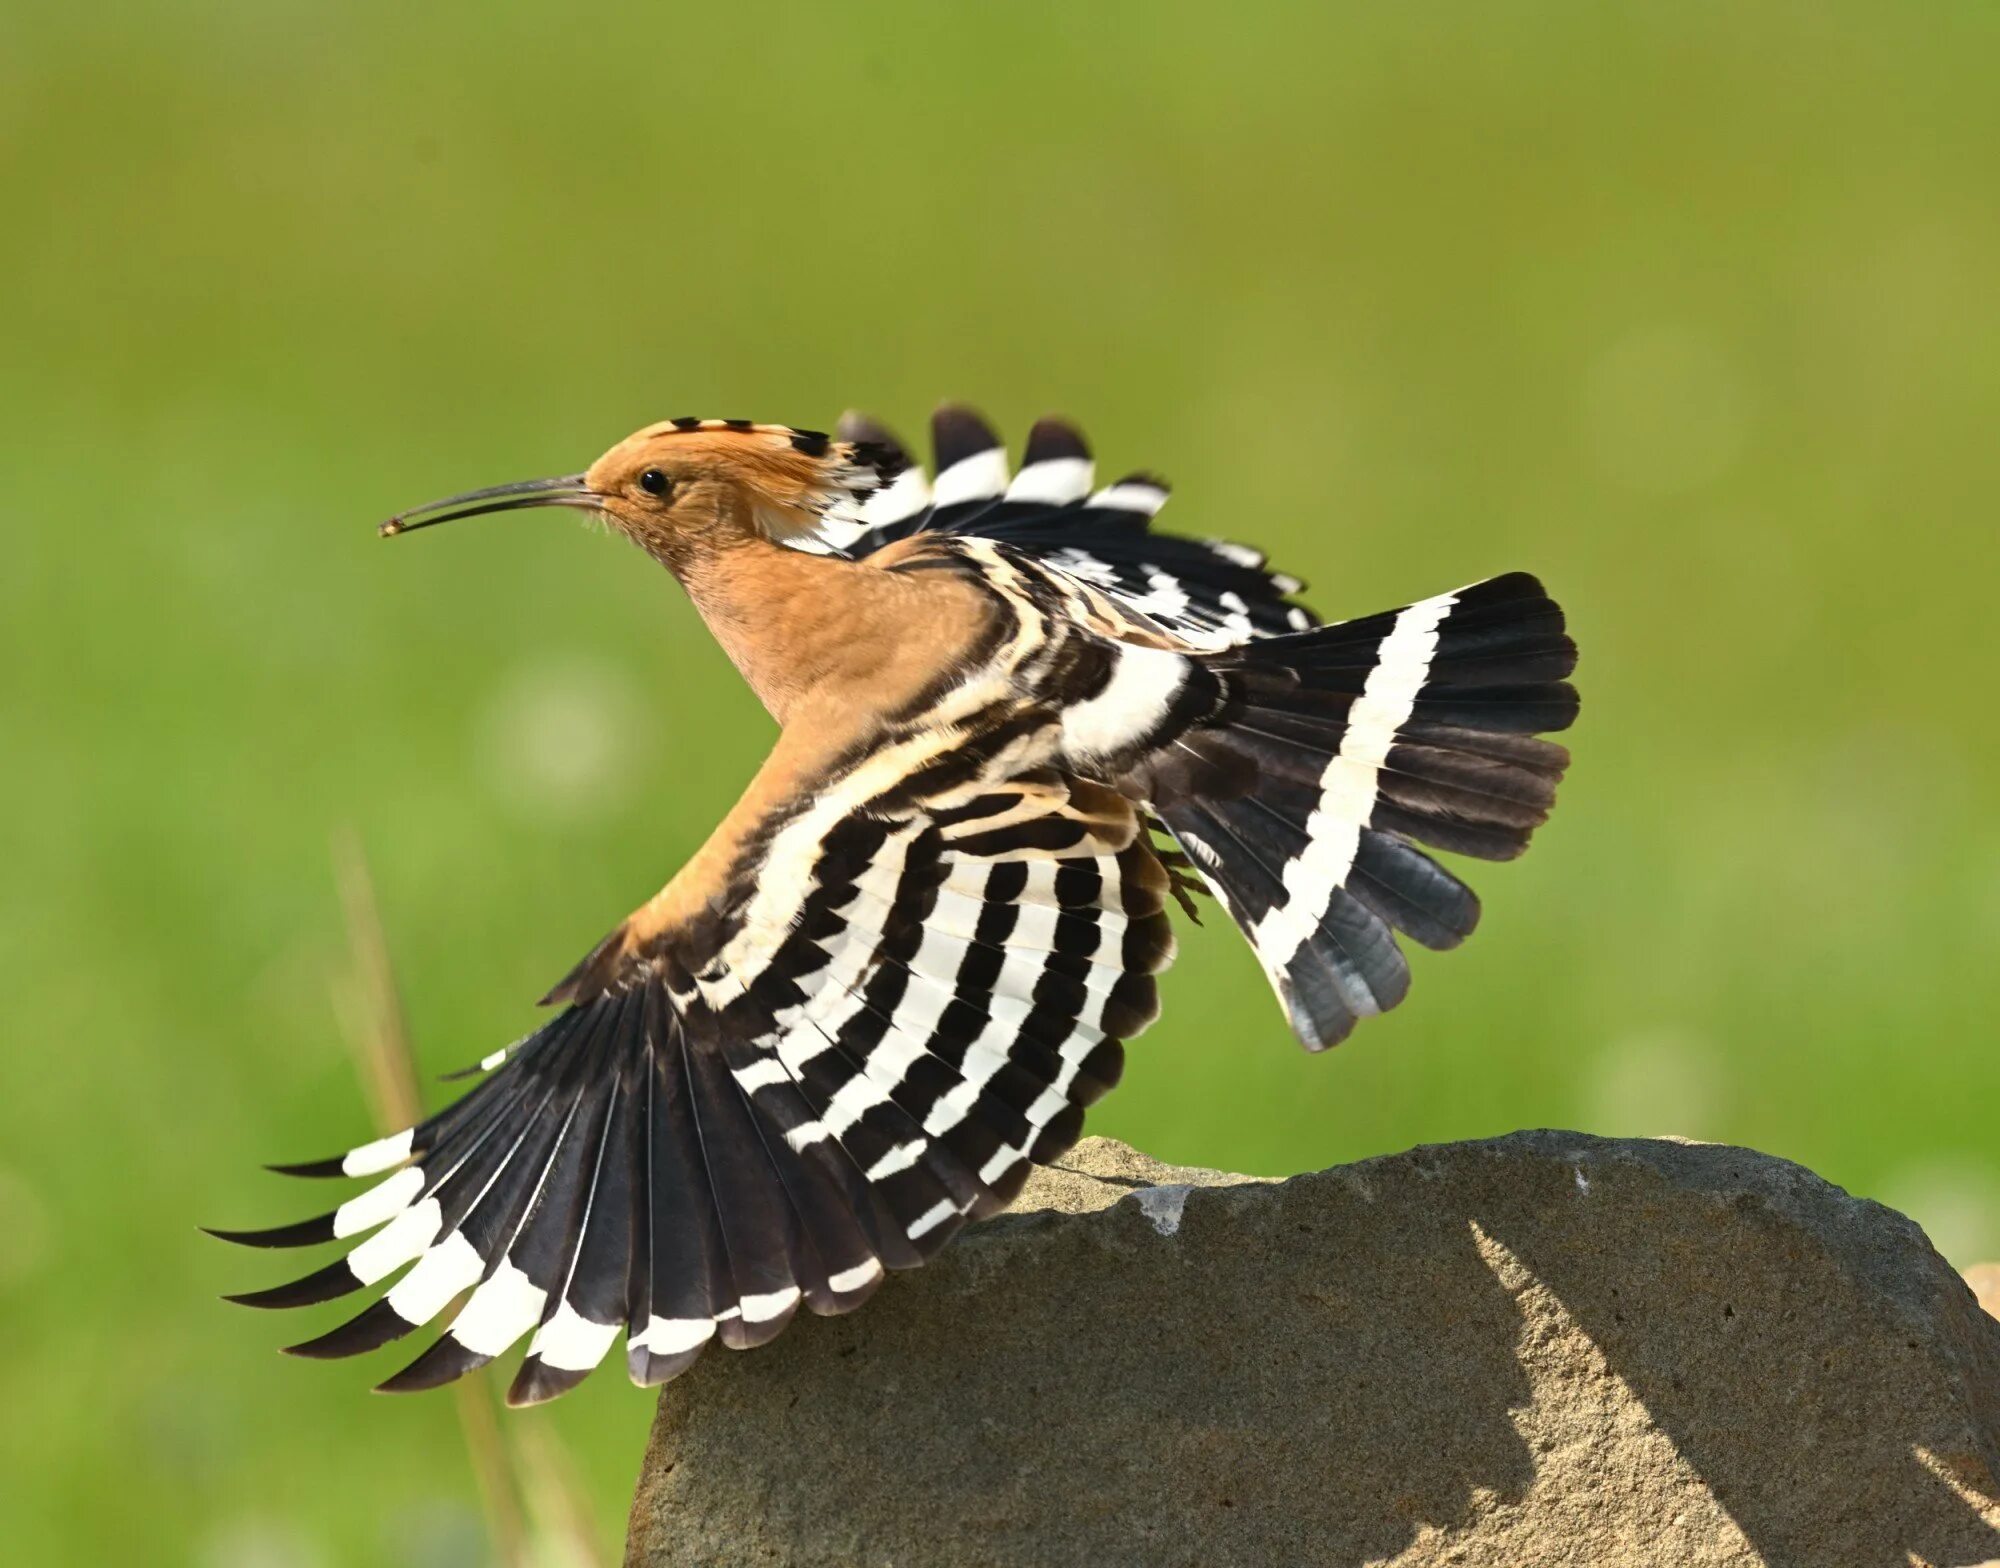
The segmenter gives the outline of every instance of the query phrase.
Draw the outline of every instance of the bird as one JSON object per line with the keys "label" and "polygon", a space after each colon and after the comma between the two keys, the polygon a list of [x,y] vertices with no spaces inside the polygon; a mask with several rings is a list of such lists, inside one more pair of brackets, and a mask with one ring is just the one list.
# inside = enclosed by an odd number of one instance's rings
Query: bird
{"label": "bird", "polygon": [[1168,486],[1144,472],[1099,487],[1087,441],[1060,418],[1034,424],[1017,467],[979,414],[948,404],[933,417],[930,477],[883,425],[848,414],[833,431],[686,416],[642,427],[579,473],[470,491],[392,516],[384,536],[517,509],[587,512],[666,567],[780,730],[767,760],[700,849],[547,992],[548,1021],[479,1063],[477,1084],[426,1121],[330,1158],[269,1168],[299,1178],[375,1178],[332,1210],[295,1225],[214,1234],[257,1248],[344,1243],[340,1257],[298,1280],[228,1298],[259,1308],[295,1308],[388,1287],[343,1325],[288,1349],[314,1359],[366,1353],[441,1320],[435,1339],[380,1388],[397,1393],[442,1386],[528,1341],[506,1400],[533,1405],[574,1388],[624,1334],[630,1379],[650,1387],[686,1371],[713,1341],[738,1350],[770,1342],[798,1312],[842,1314],[1018,1195],[1028,1174],[1078,1141],[1086,1108],[1119,1082],[1126,1043],[1154,1021],[1181,914],[1212,896],[1247,939],[1299,1043],[1318,1052],[1404,999],[1411,972],[1398,935],[1429,949],[1457,946],[1479,919],[1478,898],[1426,850],[1497,861],[1516,857],[1548,816],[1570,757],[1552,740],[1579,711],[1564,614],[1532,574],[1514,572],[1357,619],[1323,623],[1257,549],[1156,530]]}

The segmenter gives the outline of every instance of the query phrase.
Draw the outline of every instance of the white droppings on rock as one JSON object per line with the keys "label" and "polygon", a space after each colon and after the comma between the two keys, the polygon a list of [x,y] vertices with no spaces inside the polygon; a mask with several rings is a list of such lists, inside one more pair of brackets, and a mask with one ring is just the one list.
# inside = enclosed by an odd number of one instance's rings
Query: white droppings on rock
{"label": "white droppings on rock", "polygon": [[1572,1171],[1576,1185],[1580,1193],[1587,1196],[1591,1189],[1589,1180],[1581,1166],[1575,1166]]}
{"label": "white droppings on rock", "polygon": [[1140,1189],[1136,1195],[1138,1206],[1161,1236],[1173,1236],[1179,1231],[1186,1201],[1193,1188],[1187,1184],[1173,1184]]}

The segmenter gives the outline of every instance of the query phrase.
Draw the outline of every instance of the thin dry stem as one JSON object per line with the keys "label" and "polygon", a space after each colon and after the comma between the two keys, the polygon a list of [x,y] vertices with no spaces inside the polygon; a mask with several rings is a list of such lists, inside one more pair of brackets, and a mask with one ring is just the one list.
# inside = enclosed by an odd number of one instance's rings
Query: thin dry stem
{"label": "thin dry stem", "polygon": [[584,1498],[584,1491],[570,1456],[545,1418],[537,1419],[532,1415],[516,1427],[516,1438],[523,1457],[528,1501],[551,1568],[608,1568]]}
{"label": "thin dry stem", "polygon": [[[421,1099],[404,1013],[365,856],[357,835],[342,831],[333,840],[334,869],[345,914],[353,968],[336,1000],[379,1130],[385,1133],[414,1124],[421,1116]],[[485,1378],[460,1380],[452,1386],[456,1407],[496,1557],[502,1568],[528,1568],[533,1560],[521,1499],[522,1484],[502,1433],[493,1396]]]}

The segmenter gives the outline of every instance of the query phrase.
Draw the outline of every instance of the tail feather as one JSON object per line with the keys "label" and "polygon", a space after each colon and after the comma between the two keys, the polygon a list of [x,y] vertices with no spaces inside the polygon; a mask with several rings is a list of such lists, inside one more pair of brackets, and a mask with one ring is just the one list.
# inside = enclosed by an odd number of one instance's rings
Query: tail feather
{"label": "tail feather", "polygon": [[1348,890],[1387,923],[1428,948],[1441,951],[1458,945],[1475,929],[1481,912],[1478,898],[1466,885],[1399,837],[1373,828],[1362,829]]}
{"label": "tail feather", "polygon": [[1568,727],[1575,719],[1579,705],[1574,690],[1561,681],[1467,689],[1443,688],[1416,701],[1411,715],[1416,721],[1496,732],[1535,735]]}
{"label": "tail feather", "polygon": [[1384,923],[1347,891],[1336,887],[1309,924],[1300,924],[1290,904],[1284,870],[1307,854],[1309,841],[1300,827],[1259,820],[1251,810],[1191,805],[1179,809],[1171,828],[1249,938],[1285,1007],[1295,1033],[1309,1049],[1318,1049],[1344,1038],[1360,1018],[1386,1011],[1402,1000],[1409,986],[1409,968]]}
{"label": "tail feather", "polygon": [[[1547,819],[1561,775],[1559,768],[1535,767],[1435,745],[1399,742],[1390,748],[1375,784],[1382,798],[1423,815],[1439,815],[1502,827],[1532,829]],[[1237,720],[1229,730],[1233,746],[1256,760],[1259,781],[1281,781],[1310,791],[1305,810],[1313,810],[1323,776],[1339,754],[1337,730],[1330,733],[1327,720],[1257,709]]]}
{"label": "tail feather", "polygon": [[1424,743],[1404,742],[1392,747],[1383,767],[1385,793],[1399,789],[1404,781],[1444,793],[1440,808],[1463,817],[1492,813],[1494,820],[1526,827],[1539,826],[1552,808],[1561,774],[1559,769],[1544,769]]}
{"label": "tail feather", "polygon": [[1481,907],[1470,890],[1414,845],[1497,860],[1518,856],[1552,807],[1569,754],[1539,734],[1568,727],[1577,713],[1577,695],[1567,681],[1577,658],[1560,610],[1531,575],[1515,573],[1379,615],[1256,642],[1209,658],[1229,697],[1207,724],[1210,738],[1251,763],[1254,782],[1240,793],[1158,803],[1155,809],[1245,930],[1303,1042],[1314,1049],[1342,1039],[1360,1017],[1395,1005],[1407,989],[1408,973],[1392,931],[1435,949],[1453,947],[1475,928]]}

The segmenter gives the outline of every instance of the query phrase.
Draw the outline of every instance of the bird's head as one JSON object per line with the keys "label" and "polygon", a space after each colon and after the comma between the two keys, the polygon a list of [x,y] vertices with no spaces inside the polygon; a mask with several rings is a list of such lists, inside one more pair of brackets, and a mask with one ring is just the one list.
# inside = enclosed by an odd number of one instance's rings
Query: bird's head
{"label": "bird's head", "polygon": [[743,421],[682,418],[647,426],[613,446],[582,473],[474,490],[398,514],[379,527],[385,536],[479,514],[536,507],[566,507],[595,513],[670,566],[679,566],[699,551],[758,536],[779,541],[810,533],[827,517],[852,517],[865,497],[890,483],[906,462],[895,448],[866,441],[840,441],[820,432]]}

